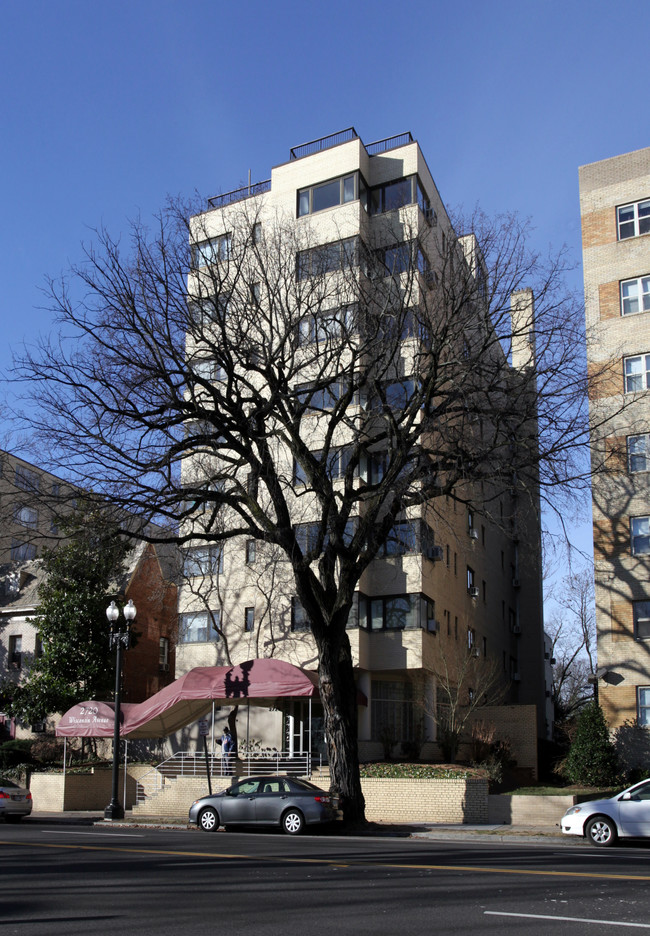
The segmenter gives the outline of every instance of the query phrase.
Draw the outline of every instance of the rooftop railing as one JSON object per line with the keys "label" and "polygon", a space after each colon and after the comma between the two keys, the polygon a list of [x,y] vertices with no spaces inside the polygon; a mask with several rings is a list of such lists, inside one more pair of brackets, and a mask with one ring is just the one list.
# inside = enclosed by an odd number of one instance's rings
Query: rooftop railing
{"label": "rooftop railing", "polygon": [[345,130],[323,137],[295,147],[290,150],[290,160],[296,160],[315,153],[343,143],[360,138],[353,126]]}
{"label": "rooftop railing", "polygon": [[271,179],[245,186],[241,188],[208,199],[208,207],[211,209],[223,207],[236,202],[270,191],[271,187]]}
{"label": "rooftop railing", "polygon": [[371,143],[365,146],[367,153],[371,156],[380,154],[387,151],[413,142],[413,138],[410,132],[403,133]]}

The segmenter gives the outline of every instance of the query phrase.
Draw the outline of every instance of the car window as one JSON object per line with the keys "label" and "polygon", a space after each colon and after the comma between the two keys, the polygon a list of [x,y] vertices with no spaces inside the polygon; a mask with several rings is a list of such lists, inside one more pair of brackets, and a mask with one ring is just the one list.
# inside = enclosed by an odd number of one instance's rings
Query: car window
{"label": "car window", "polygon": [[246,780],[232,786],[230,795],[248,795],[257,792],[259,783],[257,780]]}
{"label": "car window", "polygon": [[288,786],[284,780],[280,779],[263,781],[259,792],[263,794],[276,794],[289,792]]}
{"label": "car window", "polygon": [[309,782],[298,778],[291,778],[291,789],[301,792],[308,791],[313,791],[322,792],[322,790]]}
{"label": "car window", "polygon": [[20,786],[8,778],[0,777],[0,786],[5,787],[18,788],[19,790]]}
{"label": "car window", "polygon": [[641,800],[650,800],[650,783],[646,783],[633,790],[632,793],[633,796]]}

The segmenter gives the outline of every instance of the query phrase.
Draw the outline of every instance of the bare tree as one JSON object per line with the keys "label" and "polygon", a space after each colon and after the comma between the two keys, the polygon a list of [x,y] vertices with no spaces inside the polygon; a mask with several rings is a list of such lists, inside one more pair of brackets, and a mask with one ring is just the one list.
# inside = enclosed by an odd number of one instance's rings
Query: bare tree
{"label": "bare tree", "polygon": [[558,608],[554,617],[548,623],[546,629],[551,639],[551,656],[554,661],[552,668],[553,676],[553,697],[556,709],[556,720],[562,720],[570,717],[595,695],[591,683],[596,675],[596,633],[593,567],[587,566],[565,576],[556,599]]}
{"label": "bare tree", "polygon": [[41,450],[52,452],[52,467],[125,509],[167,527],[140,534],[189,546],[219,546],[237,537],[257,540],[283,555],[315,638],[333,784],[348,819],[362,819],[364,807],[358,768],[356,694],[347,623],[360,577],[388,540],[400,545],[406,524],[420,516],[430,528],[444,513],[445,498],[454,498],[506,526],[498,508],[502,492],[516,490],[536,511],[539,500],[588,483],[588,468],[579,449],[587,444],[586,394],[581,307],[563,286],[564,257],[545,259],[528,250],[526,227],[511,215],[491,221],[479,212],[456,228],[473,233],[441,240],[438,229],[411,230],[396,212],[372,242],[355,237],[318,245],[307,224],[267,218],[260,238],[254,199],[244,202],[238,220],[228,213],[229,241],[216,247],[202,216],[175,202],[162,212],[153,230],[136,221],[125,249],[104,230],[64,282],[50,282],[50,296],[61,330],[21,355],[16,368],[36,403],[27,414]]}

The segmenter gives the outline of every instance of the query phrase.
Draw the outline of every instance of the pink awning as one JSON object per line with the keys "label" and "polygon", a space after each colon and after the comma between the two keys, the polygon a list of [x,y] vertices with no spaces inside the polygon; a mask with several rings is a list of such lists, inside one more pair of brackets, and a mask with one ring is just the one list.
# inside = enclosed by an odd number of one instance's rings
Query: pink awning
{"label": "pink awning", "polygon": [[[209,713],[213,701],[234,705],[246,703],[261,706],[273,706],[281,699],[318,697],[318,678],[316,674],[276,659],[257,659],[234,666],[199,667],[192,670],[142,703],[126,703],[122,705],[120,736],[130,738],[149,738],[167,736]],[[111,703],[87,702],[75,705],[63,715],[56,729],[57,736],[111,736],[113,732],[114,709]]]}

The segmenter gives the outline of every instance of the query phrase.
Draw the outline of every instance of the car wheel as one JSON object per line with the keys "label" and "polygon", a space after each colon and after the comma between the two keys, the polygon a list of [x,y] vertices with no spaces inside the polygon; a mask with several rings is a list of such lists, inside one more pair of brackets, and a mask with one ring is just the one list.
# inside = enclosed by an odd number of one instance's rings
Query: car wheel
{"label": "car wheel", "polygon": [[207,807],[201,811],[198,820],[198,825],[203,831],[207,831],[209,832],[218,830],[220,822],[216,810],[211,807]]}
{"label": "car wheel", "polygon": [[283,831],[290,835],[297,835],[301,833],[305,824],[304,818],[301,812],[296,809],[289,809],[283,814],[281,822]]}
{"label": "car wheel", "polygon": [[610,818],[603,815],[599,815],[592,818],[588,823],[586,827],[586,835],[589,841],[593,844],[600,847],[608,847],[615,844],[617,837],[617,832],[615,823]]}

